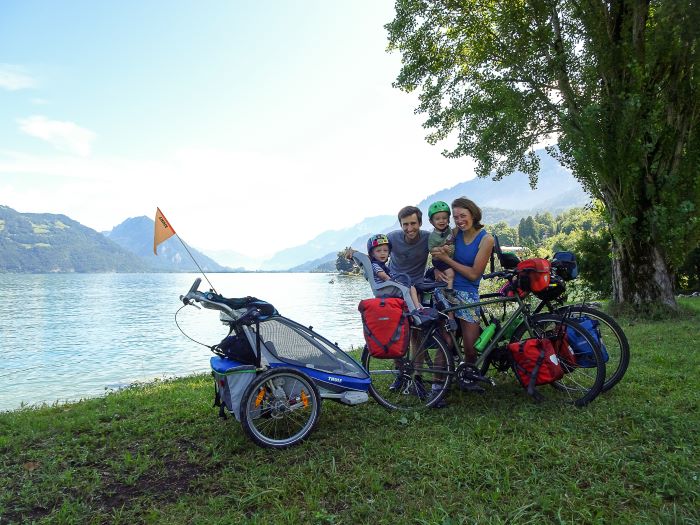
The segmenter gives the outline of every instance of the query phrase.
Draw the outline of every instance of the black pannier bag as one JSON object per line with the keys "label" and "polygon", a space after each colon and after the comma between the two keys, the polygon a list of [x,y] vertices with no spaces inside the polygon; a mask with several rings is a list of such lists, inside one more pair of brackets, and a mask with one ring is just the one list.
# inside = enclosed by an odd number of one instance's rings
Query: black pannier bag
{"label": "black pannier bag", "polygon": [[226,337],[217,345],[211,348],[214,354],[233,360],[241,364],[252,365],[256,365],[256,355],[246,336],[242,333],[238,334],[232,333]]}
{"label": "black pannier bag", "polygon": [[561,251],[554,254],[552,262],[552,266],[560,277],[566,281],[575,279],[578,275],[578,267],[575,254],[569,251]]}

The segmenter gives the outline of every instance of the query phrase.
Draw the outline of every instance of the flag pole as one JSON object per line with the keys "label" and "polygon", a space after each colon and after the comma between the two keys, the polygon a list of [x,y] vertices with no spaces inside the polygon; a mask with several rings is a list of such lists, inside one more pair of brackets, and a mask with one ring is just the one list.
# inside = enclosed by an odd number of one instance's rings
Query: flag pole
{"label": "flag pole", "polygon": [[157,207],[155,220],[154,233],[154,253],[157,257],[157,246],[174,235],[178,238],[190,257],[193,261],[210,286],[213,291],[218,294],[215,288],[194,257],[187,246],[167,220],[159,207]]}
{"label": "flag pole", "polygon": [[213,285],[209,280],[207,276],[191,253],[187,246],[184,242],[175,231],[174,235],[178,238],[185,249],[201,273],[209,284],[211,288],[214,292],[218,294],[218,293]]}

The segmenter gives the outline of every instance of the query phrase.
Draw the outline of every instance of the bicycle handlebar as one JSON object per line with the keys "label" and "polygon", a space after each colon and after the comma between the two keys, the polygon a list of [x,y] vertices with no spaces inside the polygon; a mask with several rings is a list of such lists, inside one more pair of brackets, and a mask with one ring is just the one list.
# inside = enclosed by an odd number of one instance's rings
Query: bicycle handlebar
{"label": "bicycle handlebar", "polygon": [[198,288],[201,283],[201,278],[196,278],[188,292],[185,296],[180,295],[180,300],[186,305],[192,304],[192,300],[196,300],[196,295]]}
{"label": "bicycle handlebar", "polygon": [[[218,310],[239,325],[252,323],[263,315],[268,315],[271,311],[275,311],[273,306],[269,304],[251,297],[240,299],[228,299],[218,294],[211,291],[207,292],[202,292],[197,289],[201,283],[201,278],[196,278],[186,295],[179,297],[184,305],[190,305],[197,306],[193,303],[199,303],[205,308]],[[258,301],[252,305],[251,301]]]}
{"label": "bicycle handlebar", "polygon": [[514,275],[514,271],[510,270],[503,270],[501,271],[485,274],[481,277],[484,279],[490,279],[498,277],[506,279],[510,279]]}

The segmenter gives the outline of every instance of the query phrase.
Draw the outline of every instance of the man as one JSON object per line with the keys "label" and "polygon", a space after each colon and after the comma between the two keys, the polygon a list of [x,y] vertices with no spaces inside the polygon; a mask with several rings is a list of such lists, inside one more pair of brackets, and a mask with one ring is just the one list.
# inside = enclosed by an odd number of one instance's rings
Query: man
{"label": "man", "polygon": [[428,256],[428,245],[429,231],[421,230],[422,220],[422,213],[419,208],[412,206],[407,206],[398,211],[398,219],[402,230],[395,230],[387,234],[392,246],[389,268],[391,275],[404,274],[408,275],[412,284],[422,281],[424,274]]}
{"label": "man", "polygon": [[[407,206],[398,211],[398,218],[401,229],[387,233],[387,237],[391,243],[391,257],[389,261],[389,272],[396,281],[408,286],[423,280],[428,256],[428,240],[431,233],[420,229],[422,222],[422,213],[420,209],[414,206]],[[426,398],[432,394],[426,390],[421,378],[417,375],[409,379],[403,376],[397,376],[390,389],[394,391],[404,391],[409,392],[422,398]],[[420,345],[420,331],[411,330],[410,346],[414,353]],[[423,360],[422,356],[418,356],[414,362],[421,367]],[[351,258],[354,250],[350,249],[346,252],[346,257]],[[434,408],[441,408],[447,405],[442,401]],[[403,282],[403,276],[407,277],[410,282]],[[416,307],[421,308],[418,303]]]}

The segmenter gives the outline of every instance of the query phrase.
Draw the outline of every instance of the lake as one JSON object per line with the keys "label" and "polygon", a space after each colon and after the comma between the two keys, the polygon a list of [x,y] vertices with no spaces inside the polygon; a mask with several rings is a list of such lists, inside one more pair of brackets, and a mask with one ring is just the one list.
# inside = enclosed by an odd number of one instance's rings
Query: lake
{"label": "lake", "polygon": [[[141,381],[206,372],[212,352],[185,337],[175,324],[175,313],[182,304],[178,298],[187,292],[197,274],[0,274],[0,410],[11,410],[23,405],[69,401],[95,396]],[[361,321],[357,306],[361,299],[371,296],[370,287],[363,278],[327,274],[256,273],[210,274],[210,280],[218,292],[227,297],[254,296],[273,303],[280,313],[306,326],[312,325],[317,332],[346,350],[363,344]],[[185,307],[178,315],[178,324],[190,337],[207,345],[218,343],[227,333],[227,328],[219,320],[217,311]],[[202,291],[207,284],[203,278]]]}

